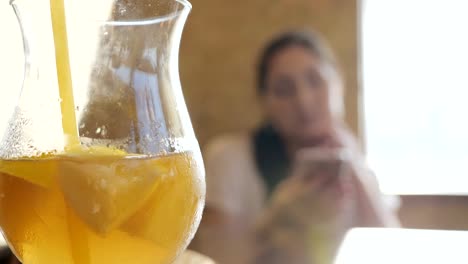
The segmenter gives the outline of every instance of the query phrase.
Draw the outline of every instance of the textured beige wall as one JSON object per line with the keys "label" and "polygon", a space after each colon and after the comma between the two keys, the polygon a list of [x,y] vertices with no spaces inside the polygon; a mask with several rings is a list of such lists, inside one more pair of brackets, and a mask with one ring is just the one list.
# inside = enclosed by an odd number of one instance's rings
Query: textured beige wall
{"label": "textured beige wall", "polygon": [[298,28],[312,28],[320,32],[326,37],[337,54],[346,74],[347,92],[346,100],[348,117],[348,122],[353,129],[357,130],[357,89],[356,72],[357,68],[356,21],[356,0],[238,0],[234,1],[222,0],[191,0],[193,9],[184,32],[181,50],[181,75],[184,92],[192,119],[201,144],[205,144],[211,137],[228,132],[243,131],[255,126],[261,119],[255,96],[255,66],[258,52],[271,37],[281,31]]}

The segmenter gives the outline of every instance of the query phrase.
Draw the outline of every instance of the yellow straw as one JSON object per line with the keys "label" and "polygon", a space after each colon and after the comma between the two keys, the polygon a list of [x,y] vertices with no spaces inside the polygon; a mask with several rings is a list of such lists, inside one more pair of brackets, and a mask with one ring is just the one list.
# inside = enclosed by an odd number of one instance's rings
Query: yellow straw
{"label": "yellow straw", "polygon": [[71,73],[69,58],[67,34],[65,14],[64,4],[63,0],[50,0],[51,8],[51,16],[54,36],[56,64],[59,89],[59,93],[61,100],[62,126],[64,134],[66,137],[65,147],[70,147],[79,144],[78,132],[76,122]]}
{"label": "yellow straw", "polygon": [[[62,126],[64,135],[66,136],[65,150],[80,144],[76,121],[71,74],[69,58],[65,11],[63,0],[50,0],[51,16],[55,47],[55,52],[57,73],[59,89],[59,93],[61,100]],[[71,252],[74,263],[79,264],[85,264],[90,263],[89,248],[89,243],[86,234],[81,232],[77,229],[80,224],[68,207],[66,216],[70,239]]]}

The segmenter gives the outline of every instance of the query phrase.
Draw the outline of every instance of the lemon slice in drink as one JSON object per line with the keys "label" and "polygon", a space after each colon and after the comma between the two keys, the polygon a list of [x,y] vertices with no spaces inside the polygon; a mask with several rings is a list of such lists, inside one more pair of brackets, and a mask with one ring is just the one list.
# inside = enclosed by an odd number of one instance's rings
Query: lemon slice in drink
{"label": "lemon slice in drink", "polygon": [[118,226],[139,209],[151,194],[155,187],[158,178],[163,177],[168,174],[170,168],[159,166],[157,160],[136,156],[129,156],[123,151],[110,148],[95,147],[91,148],[70,150],[58,163],[58,181],[67,203],[86,224],[97,233],[104,234]]}

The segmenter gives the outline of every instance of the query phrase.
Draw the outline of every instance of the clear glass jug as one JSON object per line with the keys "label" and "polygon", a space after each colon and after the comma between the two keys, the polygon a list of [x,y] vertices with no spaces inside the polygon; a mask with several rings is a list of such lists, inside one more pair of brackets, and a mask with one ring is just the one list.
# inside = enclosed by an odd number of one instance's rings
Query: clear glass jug
{"label": "clear glass jug", "polygon": [[23,263],[170,263],[190,242],[199,224],[205,196],[204,172],[199,149],[183,98],[178,71],[178,52],[183,27],[192,6],[185,0],[15,0],[11,2],[21,26],[26,60],[24,82],[16,107],[7,111],[13,113],[0,142],[0,225],[10,246]]}

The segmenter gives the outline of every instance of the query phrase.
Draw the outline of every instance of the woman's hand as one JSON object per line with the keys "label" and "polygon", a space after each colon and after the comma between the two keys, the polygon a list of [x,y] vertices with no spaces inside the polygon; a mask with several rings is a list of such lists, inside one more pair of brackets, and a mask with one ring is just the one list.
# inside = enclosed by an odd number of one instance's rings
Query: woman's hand
{"label": "woman's hand", "polygon": [[308,150],[304,149],[298,152],[291,176],[278,186],[273,195],[270,208],[266,218],[274,218],[276,222],[281,221],[300,226],[317,226],[322,229],[339,230],[354,227],[395,227],[400,225],[394,210],[384,203],[382,195],[379,190],[376,178],[367,166],[356,141],[352,135],[344,126],[336,125],[331,131],[321,142],[320,146]]}
{"label": "woman's hand", "polygon": [[359,192],[363,190],[360,178],[362,173],[360,168],[364,167],[364,161],[355,138],[343,124],[335,123],[319,138],[313,139],[313,146],[306,143],[296,153],[291,175],[277,187],[271,200],[271,211],[276,215],[285,215],[289,218],[286,222],[294,222],[299,225],[317,226],[333,229],[338,225],[348,224],[354,217],[356,203],[358,199]]}
{"label": "woman's hand", "polygon": [[287,222],[294,222],[298,225],[305,226],[319,226],[322,228],[336,228],[335,224],[343,223],[345,219],[351,217],[355,193],[351,169],[351,165],[348,156],[342,149],[319,148],[300,151],[298,154],[291,176],[277,187],[273,195],[271,202],[273,209],[288,218]]}
{"label": "woman's hand", "polygon": [[355,200],[354,196],[355,192],[351,180],[350,166],[343,153],[334,149],[321,148],[302,152],[298,156],[291,176],[277,187],[273,195],[270,206],[259,227],[260,243],[263,247],[260,251],[262,258],[268,260],[257,263],[271,263],[270,258],[296,260],[288,263],[312,263],[327,263],[334,253],[345,231],[350,227],[353,216]]}
{"label": "woman's hand", "polygon": [[[337,126],[323,142],[320,146],[316,147],[312,151],[308,150],[299,151],[291,176],[279,185],[275,191],[271,200],[270,205],[259,222],[257,233],[261,247],[259,254],[265,258],[280,254],[285,258],[302,257],[309,255],[307,262],[293,262],[297,263],[310,263],[310,258],[315,259],[315,263],[327,263],[327,258],[332,257],[346,231],[353,227],[375,227],[398,226],[398,221],[393,210],[384,204],[374,176],[367,168],[354,139],[351,134],[341,126]],[[323,257],[319,257],[317,252],[324,252]]]}

